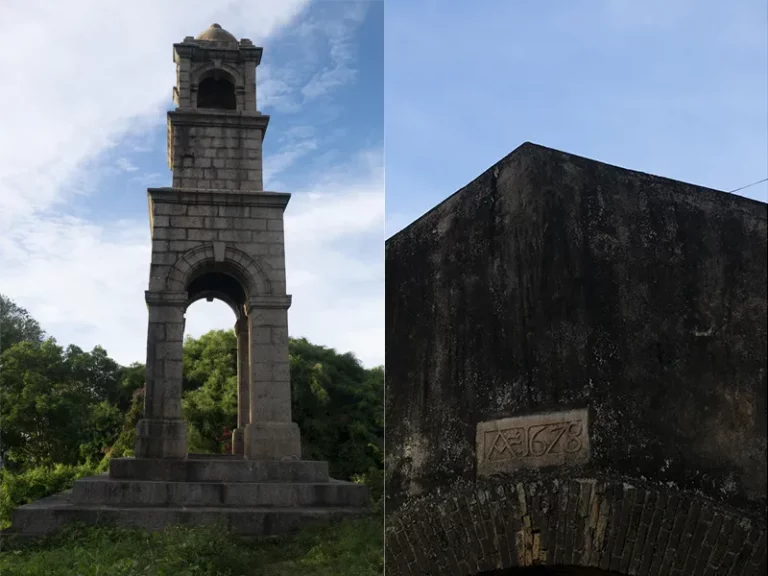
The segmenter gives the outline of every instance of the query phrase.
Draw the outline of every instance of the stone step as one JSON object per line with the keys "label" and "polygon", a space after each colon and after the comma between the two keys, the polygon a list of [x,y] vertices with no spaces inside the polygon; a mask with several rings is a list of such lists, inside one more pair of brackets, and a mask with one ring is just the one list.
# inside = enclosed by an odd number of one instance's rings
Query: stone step
{"label": "stone step", "polygon": [[272,482],[298,482],[302,483],[325,482],[329,480],[328,463],[323,461],[282,461],[246,460],[240,457],[228,458],[195,456],[184,459],[158,459],[118,458],[110,461],[110,477],[114,479],[179,482],[223,482],[232,483],[247,482],[251,483]]}
{"label": "stone step", "polygon": [[275,482],[182,482],[122,480],[103,475],[79,479],[73,486],[71,500],[73,504],[121,506],[162,506],[281,507],[366,506],[368,502],[368,491],[364,485],[338,481],[299,483]]}
{"label": "stone step", "polygon": [[187,455],[187,459],[193,459],[197,460],[202,459],[230,460],[244,460],[244,457],[242,455],[230,454],[217,454],[195,453],[190,453]]}
{"label": "stone step", "polygon": [[135,507],[73,504],[69,499],[70,490],[17,508],[13,513],[12,528],[3,535],[23,537],[37,537],[52,533],[73,522],[137,528],[152,531],[159,531],[170,525],[219,526],[235,535],[250,536],[265,536],[293,531],[308,523],[366,514],[368,508],[358,507],[315,507],[311,508],[293,507],[285,508],[247,507],[233,508],[211,507]]}

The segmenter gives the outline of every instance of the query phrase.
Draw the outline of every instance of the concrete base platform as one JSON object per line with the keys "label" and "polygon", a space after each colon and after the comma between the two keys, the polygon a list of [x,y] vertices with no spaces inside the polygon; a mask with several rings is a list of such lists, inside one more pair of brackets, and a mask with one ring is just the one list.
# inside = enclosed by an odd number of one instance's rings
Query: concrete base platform
{"label": "concrete base platform", "polygon": [[207,457],[190,455],[187,459],[155,459],[121,458],[110,461],[110,477],[116,479],[185,482],[327,482],[329,478],[327,461],[286,461],[246,460],[240,456]]}
{"label": "concrete base platform", "polygon": [[365,486],[329,478],[327,462],[308,461],[253,461],[234,456],[213,456],[192,455],[185,459],[142,459],[126,458],[111,460],[110,473],[77,480],[71,490],[21,506],[13,512],[12,527],[2,534],[28,538],[53,533],[68,523],[75,522],[158,530],[173,524],[204,526],[219,525],[237,535],[248,536],[272,535],[293,530],[307,522],[365,513],[368,509],[368,492]]}
{"label": "concrete base platform", "polygon": [[12,529],[3,532],[4,536],[16,536],[26,539],[48,535],[73,522],[135,528],[151,531],[159,531],[171,525],[217,526],[239,536],[264,536],[290,532],[312,521],[326,521],[347,516],[355,516],[366,512],[366,508],[356,507],[246,507],[231,508],[213,507],[145,507],[86,505],[74,505],[70,500],[71,493],[67,491],[23,506],[14,511]]}
{"label": "concrete base platform", "polygon": [[104,475],[79,479],[72,488],[71,503],[77,505],[137,506],[149,507],[162,506],[203,507],[207,506],[240,507],[290,507],[344,506],[364,507],[369,502],[366,486],[334,480],[326,482],[303,483],[267,482],[260,483],[242,482],[179,482],[120,480]]}

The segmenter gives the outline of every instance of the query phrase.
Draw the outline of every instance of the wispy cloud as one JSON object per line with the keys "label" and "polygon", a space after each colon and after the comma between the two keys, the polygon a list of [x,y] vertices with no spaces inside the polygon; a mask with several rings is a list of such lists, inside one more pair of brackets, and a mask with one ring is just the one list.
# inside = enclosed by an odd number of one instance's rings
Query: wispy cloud
{"label": "wispy cloud", "polygon": [[296,139],[287,141],[289,142],[277,152],[270,154],[265,161],[263,178],[266,186],[274,185],[274,177],[294,165],[296,161],[313,151],[317,148],[317,143],[315,139],[311,137],[305,138],[297,137]]}
{"label": "wispy cloud", "polygon": [[[268,65],[262,67],[259,78],[260,106],[288,114],[297,112],[308,102],[331,94],[336,89],[355,80],[358,72],[356,66],[357,57],[355,35],[369,9],[368,2],[325,2],[323,6],[333,17],[317,18],[305,21],[291,29],[289,34],[304,47],[301,61],[283,62],[278,68]],[[321,53],[327,58],[319,58]]]}
{"label": "wispy cloud", "polygon": [[117,159],[115,163],[118,169],[124,172],[134,172],[138,170],[138,167],[132,163],[130,159],[123,157]]}
{"label": "wispy cloud", "polygon": [[[31,3],[24,0],[9,0],[0,5],[0,21],[14,23],[0,37],[0,67],[4,74],[3,87],[0,91],[0,109],[4,110],[3,137],[0,141],[0,230],[18,216],[50,207],[69,198],[72,192],[72,180],[83,164],[128,135],[144,132],[149,125],[161,122],[174,74],[173,62],[169,57],[169,45],[206,26],[216,17],[238,5],[244,18],[237,25],[254,36],[267,37],[294,19],[308,4],[306,0],[248,3],[231,0],[214,4],[200,0],[189,2],[158,2],[138,0],[129,4],[116,0],[75,0],[64,3]],[[56,53],[55,66],[49,57]]]}
{"label": "wispy cloud", "polygon": [[310,81],[303,87],[302,92],[305,98],[310,99],[316,98],[326,95],[339,86],[348,83],[355,79],[357,71],[354,67],[355,55],[355,45],[353,41],[353,33],[364,19],[368,5],[364,2],[356,2],[345,12],[340,20],[315,25],[323,31],[329,45],[331,65],[314,74]]}

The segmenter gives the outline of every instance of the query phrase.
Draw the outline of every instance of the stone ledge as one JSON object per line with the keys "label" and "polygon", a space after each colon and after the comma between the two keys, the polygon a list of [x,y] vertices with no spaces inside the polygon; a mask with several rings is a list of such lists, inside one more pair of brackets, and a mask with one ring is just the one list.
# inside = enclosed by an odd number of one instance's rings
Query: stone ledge
{"label": "stone ledge", "polygon": [[211,507],[122,507],[74,505],[68,501],[69,492],[39,500],[16,509],[13,515],[13,528],[3,532],[3,537],[30,539],[50,534],[73,522],[157,531],[162,530],[171,525],[214,526],[220,527],[235,535],[262,536],[278,534],[293,531],[308,523],[338,519],[368,513],[367,508],[353,507],[280,508],[250,507],[231,508]]}
{"label": "stone ledge", "polygon": [[156,506],[207,507],[325,507],[330,506],[359,507],[368,505],[368,491],[364,485],[333,480],[325,482],[238,482],[182,482],[127,480],[121,480],[103,475],[79,479],[73,486],[70,500],[73,505],[97,505],[151,507]]}
{"label": "stone ledge", "polygon": [[205,126],[235,128],[256,128],[265,133],[271,116],[255,111],[241,111],[237,110],[215,111],[208,109],[192,109],[182,108],[167,112],[168,123],[173,127],[180,126]]}
{"label": "stone ledge", "polygon": [[147,189],[151,202],[158,202],[176,204],[221,206],[222,205],[250,206],[285,209],[291,197],[290,193],[262,191],[240,191],[228,189],[216,190],[212,189],[168,187]]}
{"label": "stone ledge", "polygon": [[325,482],[329,480],[328,463],[323,461],[278,461],[219,458],[153,459],[119,458],[110,461],[110,475],[111,479],[162,481],[171,482],[226,482],[230,483],[249,482]]}

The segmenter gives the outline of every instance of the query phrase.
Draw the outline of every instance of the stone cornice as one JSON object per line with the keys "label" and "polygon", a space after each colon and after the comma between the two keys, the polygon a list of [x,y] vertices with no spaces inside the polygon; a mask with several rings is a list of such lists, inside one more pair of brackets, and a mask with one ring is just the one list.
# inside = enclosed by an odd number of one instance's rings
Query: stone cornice
{"label": "stone cornice", "polygon": [[290,308],[292,301],[292,296],[290,295],[279,296],[265,295],[261,295],[257,296],[251,297],[246,305],[246,311],[249,315],[252,310],[265,309],[286,309]]}
{"label": "stone cornice", "polygon": [[170,292],[166,291],[162,292],[145,291],[145,300],[148,305],[159,306],[186,306],[188,300],[188,296],[186,292]]}
{"label": "stone cornice", "polygon": [[183,204],[208,205],[219,206],[223,205],[234,206],[249,206],[285,209],[291,197],[291,193],[220,190],[164,187],[162,188],[148,188],[149,202],[158,202],[174,204]]}
{"label": "stone cornice", "polygon": [[254,46],[251,42],[229,43],[207,42],[204,44],[193,39],[180,43],[173,44],[175,62],[177,55],[182,58],[187,58],[194,61],[211,60],[218,59],[231,62],[252,61],[257,67],[260,63],[263,51],[261,47]]}
{"label": "stone cornice", "polygon": [[218,111],[194,109],[177,109],[167,113],[168,122],[173,126],[199,126],[233,128],[259,128],[265,133],[270,119],[269,115],[248,111]]}

